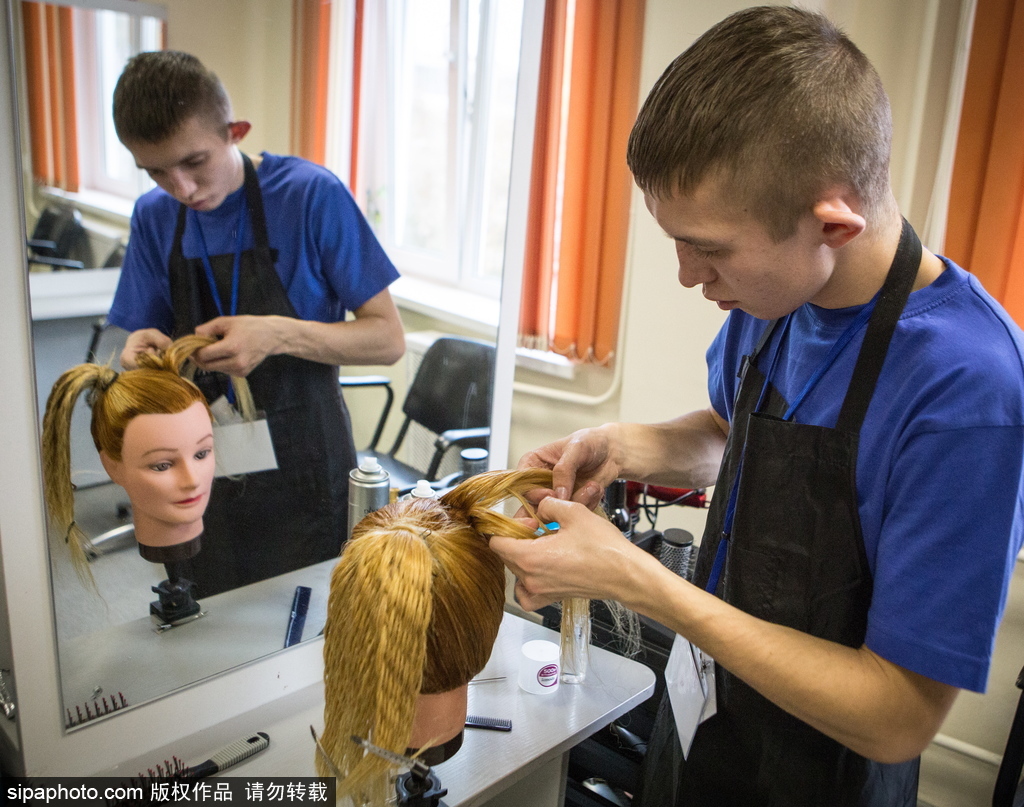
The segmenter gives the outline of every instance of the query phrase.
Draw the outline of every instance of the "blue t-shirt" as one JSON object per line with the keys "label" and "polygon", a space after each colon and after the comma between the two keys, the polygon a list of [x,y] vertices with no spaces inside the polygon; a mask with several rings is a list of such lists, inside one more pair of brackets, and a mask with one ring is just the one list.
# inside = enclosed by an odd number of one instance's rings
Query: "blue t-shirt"
{"label": "blue t-shirt", "polygon": [[[257,171],[264,204],[270,247],[278,255],[274,266],[299,319],[331,323],[344,320],[346,311],[354,311],[388,286],[399,276],[343,183],[327,169],[299,158],[264,154]],[[131,232],[118,286],[108,317],[110,324],[132,331],[153,326],[170,335],[174,323],[168,266],[180,203],[158,187],[138,198],[132,215]],[[229,195],[216,210],[189,214],[182,245],[185,258],[199,258],[203,251],[194,222],[198,217],[209,255],[232,254],[244,187]],[[253,229],[247,222],[245,250],[253,246]]]}
{"label": "blue t-shirt", "polygon": [[[932,679],[961,688],[984,692],[998,622],[1004,607],[1016,557],[1022,542],[1022,480],[1024,476],[1024,334],[974,277],[944,258],[946,270],[929,286],[912,293],[896,329],[859,438],[856,479],[861,526],[874,583],[866,640],[867,647],[890,661]],[[805,303],[794,315],[772,382],[787,401],[794,401],[860,307],[830,310]],[[731,420],[741,358],[751,352],[768,323],[733,310],[708,351],[709,389],[715,411]],[[834,428],[866,329],[862,327],[794,413],[797,422]],[[758,359],[759,370],[766,372],[779,340],[779,328]]]}

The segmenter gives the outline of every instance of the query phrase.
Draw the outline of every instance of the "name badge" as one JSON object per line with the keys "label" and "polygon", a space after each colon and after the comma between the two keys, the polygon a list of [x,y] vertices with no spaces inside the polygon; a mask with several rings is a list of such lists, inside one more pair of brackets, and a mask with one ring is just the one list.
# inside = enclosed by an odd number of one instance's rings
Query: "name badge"
{"label": "name badge", "polygon": [[252,421],[243,421],[222,396],[211,405],[215,421],[213,427],[215,466],[215,477],[236,476],[268,470],[274,470],[278,467],[267,420],[263,418]]}
{"label": "name badge", "polygon": [[677,634],[665,670],[666,685],[684,758],[688,756],[698,725],[717,712],[717,702],[713,659],[687,640]]}

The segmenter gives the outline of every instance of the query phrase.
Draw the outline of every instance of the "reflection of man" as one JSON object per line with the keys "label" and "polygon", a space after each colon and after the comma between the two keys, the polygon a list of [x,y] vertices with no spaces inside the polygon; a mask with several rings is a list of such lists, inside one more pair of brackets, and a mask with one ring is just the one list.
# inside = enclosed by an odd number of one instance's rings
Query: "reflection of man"
{"label": "reflection of man", "polygon": [[118,136],[159,187],[137,200],[121,276],[108,321],[131,332],[121,359],[130,368],[139,352],[164,348],[173,336],[192,332],[220,337],[220,341],[198,352],[195,359],[207,373],[197,379],[211,401],[227,391],[224,374],[248,377],[257,407],[267,416],[278,469],[216,482],[207,513],[203,549],[190,572],[201,597],[336,556],[347,527],[347,472],[356,464],[349,420],[337,383],[338,364],[392,364],[405,350],[401,323],[387,287],[398,276],[342,183],[327,170],[300,159],[264,154],[251,160],[237,148],[251,125],[231,119],[230,101],[220,81],[193,56],[174,52],[153,52],[130,59],[114,91],[114,119]]}
{"label": "reflection of man", "polygon": [[[935,734],[961,688],[984,691],[996,629],[1022,539],[1021,491],[1024,468],[1024,351],[1021,331],[970,274],[924,249],[897,209],[889,184],[890,110],[878,76],[864,55],[825,18],[795,8],[765,7],[744,10],[717,25],[670,65],[645,102],[629,140],[628,162],[652,214],[676,246],[679,279],[731,314],[708,352],[710,407],[657,425],[613,424],[585,430],[526,455],[520,464],[553,468],[555,494],[539,503],[539,517],[560,522],[560,532],[529,542],[494,536],[490,544],[517,573],[519,601],[531,608],[568,596],[614,599],[669,626],[717,661],[717,700],[706,704],[700,684],[706,661],[679,641],[673,652],[692,695],[671,698],[675,716],[663,709],[645,758],[643,807],[730,805],[899,807],[916,805],[918,756]],[[716,482],[716,492],[691,585],[584,508],[617,476],[694,488]],[[697,726],[703,708],[716,704],[718,712]],[[677,736],[692,743],[684,763]]]}

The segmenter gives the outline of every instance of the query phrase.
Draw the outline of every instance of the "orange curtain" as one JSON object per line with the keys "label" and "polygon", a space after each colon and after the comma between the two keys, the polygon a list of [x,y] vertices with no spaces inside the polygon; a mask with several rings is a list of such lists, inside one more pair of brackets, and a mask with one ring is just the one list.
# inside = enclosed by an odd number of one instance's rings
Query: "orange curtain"
{"label": "orange curtain", "polygon": [[[519,344],[551,350],[579,361],[607,364],[613,356],[617,340],[626,251],[631,183],[625,160],[626,143],[637,109],[644,9],[644,0],[576,0],[571,28],[567,16],[568,0],[550,0],[547,6],[535,146]],[[566,55],[571,51],[568,85],[563,87]],[[572,30],[571,44],[565,37]]]}
{"label": "orange curtain", "polygon": [[944,251],[951,258],[975,274],[990,293],[1000,301],[1019,324],[1024,324],[1024,80],[1024,0],[978,0],[969,58],[962,114],[953,171],[950,205]]}
{"label": "orange curtain", "polygon": [[71,8],[23,1],[22,10],[27,79],[33,178],[39,183],[73,192],[79,189],[79,175],[74,73],[74,45]]}
{"label": "orange curtain", "polygon": [[291,149],[294,154],[322,165],[326,158],[326,146],[331,0],[295,0],[293,7],[292,76],[292,122]]}
{"label": "orange curtain", "polygon": [[352,88],[350,168],[348,186],[352,192],[356,193],[358,174],[360,123],[361,86],[363,49],[363,30],[365,6],[364,0],[355,0],[354,9],[353,62],[353,84]]}
{"label": "orange curtain", "polygon": [[530,213],[527,224],[519,329],[520,345],[547,350],[550,333],[550,313],[553,279],[558,179],[561,112],[566,25],[566,1],[550,0],[546,3],[534,138],[530,192]]}

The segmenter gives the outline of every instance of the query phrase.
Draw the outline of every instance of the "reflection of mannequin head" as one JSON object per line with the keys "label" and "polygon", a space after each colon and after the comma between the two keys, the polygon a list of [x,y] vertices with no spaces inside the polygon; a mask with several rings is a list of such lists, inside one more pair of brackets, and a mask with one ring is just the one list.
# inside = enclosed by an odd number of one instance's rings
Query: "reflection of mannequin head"
{"label": "reflection of mannequin head", "polygon": [[[325,727],[322,745],[346,778],[338,794],[365,796],[371,804],[384,803],[388,763],[364,752],[349,738],[355,734],[389,750],[404,754],[411,743],[418,695],[431,696],[463,689],[487,662],[502,619],[505,584],[504,566],[486,542],[493,533],[531,539],[535,535],[527,526],[492,509],[503,500],[552,483],[550,471],[492,472],[473,477],[438,499],[400,500],[366,516],[356,527],[332,576],[325,636]],[[465,718],[465,692],[451,698],[459,714],[446,722],[458,734]],[[433,724],[442,735],[416,740],[433,746],[451,739],[442,719]],[[317,759],[322,775],[328,775],[324,760]]]}
{"label": "reflection of mannequin head", "polygon": [[112,480],[126,490],[131,501],[135,536],[140,545],[167,547],[197,538],[203,531],[202,517],[207,505],[214,475],[213,435],[210,414],[205,402],[197,401],[181,412],[136,415],[124,429],[120,459],[115,459],[102,449],[100,453],[102,464]]}
{"label": "reflection of mannequin head", "polygon": [[[94,442],[108,471],[123,466],[127,439],[129,454],[135,449],[134,430],[129,428],[139,416],[168,416],[191,412],[191,427],[201,423],[204,434],[209,434],[210,416],[204,396],[198,388],[179,374],[191,354],[215,340],[207,337],[188,336],[176,341],[159,357],[146,354],[139,354],[139,369],[117,373],[111,367],[88,363],[76,366],[62,374],[51,391],[43,421],[43,459],[46,500],[53,524],[69,545],[76,568],[83,573],[87,570],[85,551],[89,541],[75,523],[73,489],[71,477],[70,432],[71,417],[78,397],[85,390],[92,409],[91,430]],[[145,423],[138,428],[139,436],[145,436]]]}

